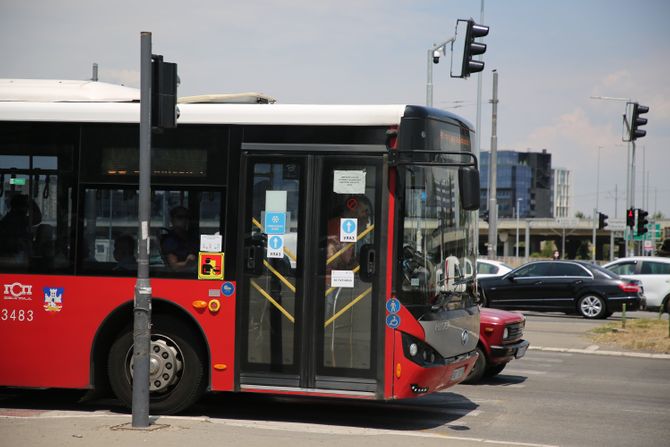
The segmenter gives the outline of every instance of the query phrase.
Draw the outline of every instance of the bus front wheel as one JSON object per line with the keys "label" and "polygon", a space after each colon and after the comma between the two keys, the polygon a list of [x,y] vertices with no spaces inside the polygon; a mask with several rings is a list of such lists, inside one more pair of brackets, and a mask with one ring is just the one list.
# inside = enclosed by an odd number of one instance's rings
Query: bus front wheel
{"label": "bus front wheel", "polygon": [[[156,315],[153,320],[149,358],[150,414],[173,414],[184,410],[198,400],[205,389],[204,354],[194,333],[178,319],[167,315]],[[111,347],[108,358],[108,371],[110,384],[117,397],[128,407],[132,407],[133,353],[133,337],[132,328],[127,328],[116,340]]]}

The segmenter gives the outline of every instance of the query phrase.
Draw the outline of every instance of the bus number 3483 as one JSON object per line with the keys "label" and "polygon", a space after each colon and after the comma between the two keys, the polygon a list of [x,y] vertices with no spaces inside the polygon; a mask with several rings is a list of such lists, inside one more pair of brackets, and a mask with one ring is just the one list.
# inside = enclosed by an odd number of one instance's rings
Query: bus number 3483
{"label": "bus number 3483", "polygon": [[12,309],[11,312],[7,309],[2,309],[0,319],[3,321],[7,321],[7,320],[23,322],[29,322],[33,321],[33,310],[27,310],[29,311]]}

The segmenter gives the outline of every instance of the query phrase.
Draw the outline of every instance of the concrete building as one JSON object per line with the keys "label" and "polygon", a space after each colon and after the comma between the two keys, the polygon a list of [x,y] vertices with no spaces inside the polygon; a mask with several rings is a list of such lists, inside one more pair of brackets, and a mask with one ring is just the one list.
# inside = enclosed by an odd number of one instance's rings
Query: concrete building
{"label": "concrete building", "polygon": [[571,205],[570,201],[571,189],[571,182],[570,171],[564,168],[555,168],[553,171],[553,215],[556,218],[566,218],[571,217]]}

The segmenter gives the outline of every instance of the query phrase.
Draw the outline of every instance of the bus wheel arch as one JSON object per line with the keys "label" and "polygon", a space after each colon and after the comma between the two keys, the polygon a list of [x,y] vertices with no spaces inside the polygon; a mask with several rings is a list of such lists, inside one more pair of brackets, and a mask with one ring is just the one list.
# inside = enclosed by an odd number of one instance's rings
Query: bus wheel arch
{"label": "bus wheel arch", "polygon": [[[209,383],[209,371],[207,367],[210,355],[202,329],[195,319],[182,308],[168,301],[154,298],[152,302],[152,350],[157,350],[154,354],[182,357],[187,356],[189,364],[189,374],[194,371],[196,375],[195,383],[191,383],[191,391],[176,397],[180,402],[176,404],[164,395],[160,400],[151,395],[151,413],[156,414],[169,414],[181,411],[197,399],[207,387]],[[127,390],[122,386],[117,375],[121,373],[119,364],[113,365],[109,361],[119,362],[120,350],[128,352],[132,347],[133,337],[133,306],[131,301],[120,306],[108,316],[96,335],[92,356],[92,367],[91,376],[95,389],[106,394],[111,391],[119,397],[125,405],[131,406],[132,398],[132,390],[129,382]]]}

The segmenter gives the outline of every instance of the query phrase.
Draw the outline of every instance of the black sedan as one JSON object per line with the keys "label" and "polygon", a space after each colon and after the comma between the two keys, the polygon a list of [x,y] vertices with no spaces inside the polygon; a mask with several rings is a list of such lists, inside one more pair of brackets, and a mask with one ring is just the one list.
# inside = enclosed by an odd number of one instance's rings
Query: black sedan
{"label": "black sedan", "polygon": [[639,310],[642,300],[642,293],[640,285],[621,278],[617,275],[596,265],[578,261],[538,261],[525,264],[500,277],[479,278],[480,293],[483,306],[493,308],[578,313],[588,319],[601,319],[606,318],[616,311],[621,311],[625,302],[627,310]]}

